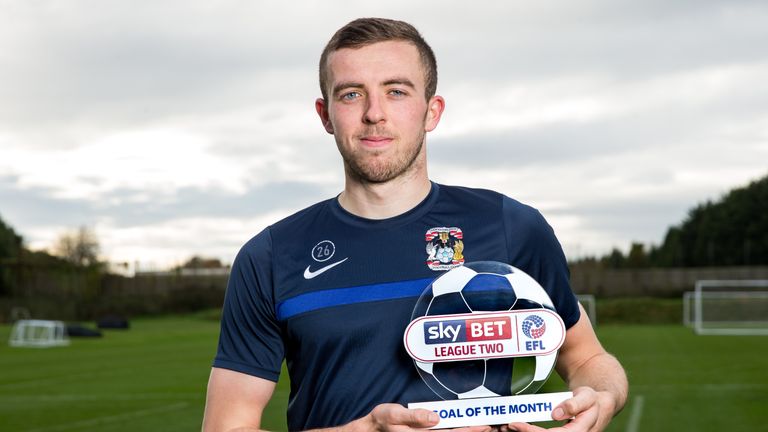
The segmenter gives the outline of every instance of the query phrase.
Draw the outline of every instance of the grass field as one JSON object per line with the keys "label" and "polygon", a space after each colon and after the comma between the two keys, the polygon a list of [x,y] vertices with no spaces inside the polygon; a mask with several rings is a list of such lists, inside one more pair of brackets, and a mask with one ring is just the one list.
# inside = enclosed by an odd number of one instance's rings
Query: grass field
{"label": "grass field", "polygon": [[[80,431],[88,432],[185,431],[199,430],[210,363],[214,354],[218,331],[217,322],[196,316],[133,320],[129,331],[107,331],[102,339],[74,339],[70,346],[50,349],[11,348],[6,345],[11,326],[0,326],[0,431],[25,432]],[[599,327],[599,334],[606,347],[620,358],[628,372],[631,384],[631,398],[624,411],[617,417],[609,431],[768,431],[768,336],[696,336],[683,326],[613,325]],[[264,428],[285,430],[286,381],[281,381],[272,404],[265,415]],[[546,386],[551,391],[559,389],[562,384],[553,378]]]}

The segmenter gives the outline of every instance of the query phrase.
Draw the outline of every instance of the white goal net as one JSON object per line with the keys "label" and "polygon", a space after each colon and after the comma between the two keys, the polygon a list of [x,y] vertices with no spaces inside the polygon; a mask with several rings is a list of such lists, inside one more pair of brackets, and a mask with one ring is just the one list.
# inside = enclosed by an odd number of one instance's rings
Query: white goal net
{"label": "white goal net", "polygon": [[15,347],[36,347],[40,348],[69,345],[69,341],[64,323],[60,321],[42,320],[31,319],[33,320],[19,320],[13,326],[9,340],[9,345]]}
{"label": "white goal net", "polygon": [[697,334],[746,335],[768,335],[768,280],[701,280],[696,282],[695,288],[693,292],[684,293],[683,302],[683,316],[684,324],[693,328]]}
{"label": "white goal net", "polygon": [[596,303],[595,296],[591,294],[578,294],[576,297],[585,309],[593,327],[597,326]]}

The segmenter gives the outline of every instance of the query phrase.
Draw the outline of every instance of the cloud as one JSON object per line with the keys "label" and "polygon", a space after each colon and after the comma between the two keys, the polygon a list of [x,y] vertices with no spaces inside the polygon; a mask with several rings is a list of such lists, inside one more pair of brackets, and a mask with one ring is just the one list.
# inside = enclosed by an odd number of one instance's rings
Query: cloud
{"label": "cloud", "polygon": [[[535,5],[518,2],[487,3],[481,8],[467,6],[459,13],[451,14],[429,28],[428,36],[438,44],[438,56],[446,83],[469,79],[502,82],[531,78],[550,79],[566,75],[599,75],[632,80],[640,77],[657,76],[724,63],[752,61],[765,58],[765,50],[754,41],[766,38],[768,30],[764,24],[768,13],[768,6],[758,1],[680,1],[676,2],[589,1],[580,3],[548,2]],[[446,33],[445,28],[454,29]]]}
{"label": "cloud", "polygon": [[251,188],[241,194],[219,189],[202,189],[190,187],[168,191],[145,189],[116,189],[100,200],[81,198],[70,199],[57,197],[51,190],[43,188],[19,188],[14,178],[0,177],[0,201],[15,204],[8,208],[7,216],[10,220],[19,222],[23,225],[45,224],[55,219],[57,223],[63,226],[93,225],[104,222],[117,226],[131,227],[170,221],[182,217],[214,218],[219,217],[245,218],[261,216],[270,213],[285,213],[314,203],[316,197],[329,193],[321,186],[310,183],[291,183],[267,182]]}
{"label": "cloud", "polygon": [[391,2],[377,4],[320,2],[182,2],[167,0],[138,4],[114,0],[74,1],[5,2],[0,22],[0,213],[32,243],[43,247],[65,228],[86,224],[95,227],[110,257],[167,261],[186,257],[194,251],[228,257],[256,230],[312,202],[335,195],[343,188],[342,165],[332,138],[323,131],[312,106],[317,95],[317,60],[324,44],[335,29],[358,16],[388,16],[413,22],[435,49],[440,67],[439,93],[446,97],[447,109],[439,128],[429,136],[430,172],[437,182],[493,188],[543,209],[570,253],[597,253],[633,240],[659,241],[667,226],[679,222],[689,207],[763,175],[768,154],[768,53],[759,41],[768,40],[768,5],[760,1],[680,1],[490,2],[479,5],[459,1]]}
{"label": "cloud", "polygon": [[[448,96],[448,110],[438,132],[431,137],[431,158],[441,165],[476,166],[486,168],[530,166],[555,167],[563,162],[581,163],[592,159],[664,151],[674,147],[685,150],[689,159],[702,152],[722,152],[723,139],[733,144],[765,141],[765,126],[757,126],[765,120],[766,113],[759,108],[768,106],[768,85],[760,77],[768,75],[768,61],[748,64],[725,65],[636,81],[617,81],[602,79],[577,79],[516,84],[508,88],[465,84],[456,91],[456,99],[471,102],[451,109],[451,100]],[[676,161],[683,170],[689,164],[684,158]],[[470,98],[465,94],[489,94],[483,98]],[[745,162],[750,165],[760,164],[746,157]]]}
{"label": "cloud", "polygon": [[0,217],[25,234],[22,226],[27,227],[39,225],[56,224],[67,227],[77,226],[81,224],[89,225],[95,222],[95,215],[86,210],[90,203],[85,200],[64,200],[52,199],[49,195],[53,192],[44,188],[36,188],[28,189],[19,187],[18,178],[11,176],[0,176]]}
{"label": "cloud", "polygon": [[[181,115],[224,112],[269,102],[278,97],[316,85],[313,78],[303,86],[295,81],[278,89],[274,84],[279,76],[292,80],[298,72],[314,78],[314,57],[320,43],[304,33],[296,33],[276,44],[268,37],[286,30],[279,17],[288,16],[290,8],[276,4],[269,8],[259,3],[230,2],[218,7],[193,2],[182,5],[178,2],[162,1],[139,5],[116,1],[93,3],[76,1],[64,5],[56,2],[18,3],[9,7],[0,22],[0,76],[0,94],[7,103],[0,105],[0,126],[33,132],[41,128],[101,130],[153,123]],[[39,145],[52,147],[64,145],[52,140]],[[69,148],[78,145],[76,138],[65,144]]]}
{"label": "cloud", "polygon": [[266,182],[241,194],[218,189],[183,188],[171,191],[158,191],[143,189],[119,189],[111,191],[105,199],[95,200],[84,198],[69,199],[56,197],[51,190],[43,188],[19,188],[13,177],[0,177],[0,202],[14,204],[3,206],[3,219],[19,230],[28,247],[35,249],[49,249],[56,238],[66,231],[79,226],[88,226],[94,229],[100,242],[102,251],[111,260],[132,262],[136,260],[151,261],[160,265],[173,265],[196,253],[201,255],[223,257],[229,261],[245,241],[271,223],[315,202],[318,196],[328,196],[330,192],[319,185],[308,183],[280,183]]}

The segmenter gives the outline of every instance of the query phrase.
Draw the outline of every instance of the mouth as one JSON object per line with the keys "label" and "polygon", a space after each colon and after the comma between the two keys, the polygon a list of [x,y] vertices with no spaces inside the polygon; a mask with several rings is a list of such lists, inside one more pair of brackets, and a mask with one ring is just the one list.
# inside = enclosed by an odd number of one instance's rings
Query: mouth
{"label": "mouth", "polygon": [[373,135],[367,135],[369,136],[364,136],[360,138],[360,142],[365,146],[375,148],[382,147],[387,145],[393,141],[393,137]]}

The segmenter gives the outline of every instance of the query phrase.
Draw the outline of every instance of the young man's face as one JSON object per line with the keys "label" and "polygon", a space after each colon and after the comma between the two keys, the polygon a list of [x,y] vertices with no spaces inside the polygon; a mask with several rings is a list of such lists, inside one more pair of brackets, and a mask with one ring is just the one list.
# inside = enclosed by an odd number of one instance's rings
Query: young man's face
{"label": "young man's face", "polygon": [[426,155],[424,147],[425,134],[436,127],[445,104],[440,96],[434,96],[428,102],[425,98],[425,79],[423,67],[416,48],[413,44],[402,41],[387,41],[353,49],[341,49],[330,54],[327,61],[328,77],[327,101],[320,99],[315,104],[326,130],[333,135],[344,160],[347,175],[358,181],[373,183],[385,182],[426,166]]}

